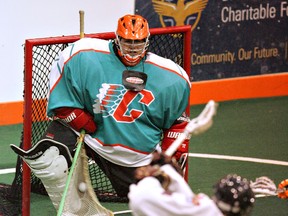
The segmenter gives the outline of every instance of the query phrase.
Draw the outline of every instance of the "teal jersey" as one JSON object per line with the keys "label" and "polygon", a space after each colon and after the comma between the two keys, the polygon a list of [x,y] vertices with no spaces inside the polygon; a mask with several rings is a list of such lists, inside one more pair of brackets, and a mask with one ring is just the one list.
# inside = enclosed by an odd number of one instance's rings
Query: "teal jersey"
{"label": "teal jersey", "polygon": [[[53,110],[60,107],[71,107],[84,109],[94,116],[94,120],[97,126],[96,133],[85,136],[85,142],[100,155],[110,161],[123,166],[140,166],[148,164],[151,158],[151,154],[160,143],[163,129],[169,128],[173,123],[185,110],[189,102],[190,84],[189,79],[185,71],[181,67],[170,60],[163,58],[152,53],[148,53],[142,61],[137,65],[133,67],[125,67],[119,59],[114,53],[112,41],[88,38],[84,38],[72,44],[59,54],[56,60],[53,64],[50,77],[50,88],[47,113],[51,118],[53,115]],[[127,69],[146,73],[148,77],[145,88],[139,92],[127,90],[122,83],[122,72]]]}

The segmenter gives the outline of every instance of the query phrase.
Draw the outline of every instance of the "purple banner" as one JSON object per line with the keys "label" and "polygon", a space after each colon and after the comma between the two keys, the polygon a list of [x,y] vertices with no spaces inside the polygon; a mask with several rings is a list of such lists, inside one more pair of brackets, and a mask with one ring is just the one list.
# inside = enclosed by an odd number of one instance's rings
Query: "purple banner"
{"label": "purple banner", "polygon": [[154,0],[150,1],[136,0],[135,14],[140,14],[148,20],[151,28],[160,27],[182,25],[191,25],[192,36],[191,73],[193,80],[207,80],[273,73],[288,72],[288,1],[250,0],[239,1],[231,0],[214,1],[210,0]]}

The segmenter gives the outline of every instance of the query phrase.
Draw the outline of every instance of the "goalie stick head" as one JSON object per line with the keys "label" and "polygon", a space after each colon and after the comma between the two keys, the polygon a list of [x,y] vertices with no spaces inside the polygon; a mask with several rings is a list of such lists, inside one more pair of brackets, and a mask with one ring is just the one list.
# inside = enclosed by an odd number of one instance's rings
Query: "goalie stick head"
{"label": "goalie stick head", "polygon": [[228,175],[224,178],[222,178],[219,182],[214,185],[214,195],[212,198],[215,202],[218,207],[223,213],[226,216],[245,216],[249,215],[254,205],[255,199],[254,193],[250,187],[249,181],[235,174],[233,175]]}
{"label": "goalie stick head", "polygon": [[140,62],[145,55],[149,45],[149,36],[150,34],[147,20],[142,17],[143,16],[137,15],[129,15],[129,14],[122,17],[118,20],[118,25],[116,31],[116,36],[115,43],[117,48],[118,54],[122,62],[127,66],[134,66]]}

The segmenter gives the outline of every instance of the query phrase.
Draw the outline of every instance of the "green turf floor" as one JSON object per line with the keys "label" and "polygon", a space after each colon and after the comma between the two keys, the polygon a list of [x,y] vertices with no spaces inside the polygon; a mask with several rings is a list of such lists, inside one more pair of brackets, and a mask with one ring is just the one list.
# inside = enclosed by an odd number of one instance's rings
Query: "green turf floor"
{"label": "green turf floor", "polygon": [[[203,153],[214,155],[236,156],[283,161],[288,162],[288,155],[287,151],[288,141],[288,97],[276,97],[270,98],[228,101],[219,103],[218,111],[212,128],[204,134],[191,139],[189,152],[198,154]],[[189,157],[189,173],[188,182],[195,193],[203,192],[212,195],[212,186],[218,179],[229,173],[236,173],[252,180],[260,176],[267,176],[274,180],[277,184],[282,180],[288,178],[288,166],[233,160],[228,160],[208,158]],[[22,125],[12,125],[10,126],[0,127],[0,133],[1,137],[0,146],[0,151],[2,155],[0,158],[0,169],[15,167],[16,157],[9,147],[10,143],[19,143],[21,135]],[[288,215],[288,200],[282,200],[276,197],[267,197],[263,198],[257,198],[255,206],[251,216],[284,216]],[[31,201],[31,215],[36,216],[40,215],[45,216],[56,214],[48,197],[33,194]],[[128,210],[128,205],[121,203],[103,203],[104,206],[114,211]],[[196,116],[203,110],[204,105],[191,106],[191,118]],[[14,174],[7,174],[5,175],[0,175],[0,182],[11,183]]]}

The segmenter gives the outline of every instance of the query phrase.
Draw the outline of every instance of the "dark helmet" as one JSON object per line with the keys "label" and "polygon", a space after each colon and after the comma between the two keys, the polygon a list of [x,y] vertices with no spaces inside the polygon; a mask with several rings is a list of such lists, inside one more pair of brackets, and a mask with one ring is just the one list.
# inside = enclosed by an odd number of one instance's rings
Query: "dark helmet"
{"label": "dark helmet", "polygon": [[215,202],[220,210],[222,211],[225,216],[248,216],[251,211],[254,205],[255,199],[254,193],[250,187],[249,181],[235,174],[233,175],[228,175],[224,178],[222,178],[219,182],[214,185],[214,195],[212,198]]}

